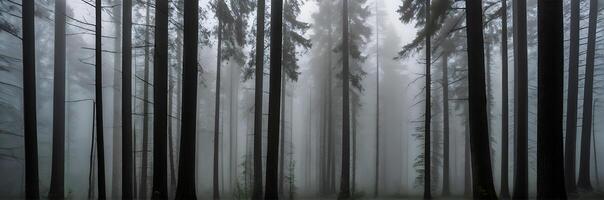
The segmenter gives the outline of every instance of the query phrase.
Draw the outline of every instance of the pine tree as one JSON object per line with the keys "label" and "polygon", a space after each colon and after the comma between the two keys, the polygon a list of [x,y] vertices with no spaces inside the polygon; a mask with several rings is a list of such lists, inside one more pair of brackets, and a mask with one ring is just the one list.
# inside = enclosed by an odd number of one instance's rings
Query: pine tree
{"label": "pine tree", "polygon": [[102,70],[102,0],[95,0],[95,15],[96,19],[95,32],[95,82],[96,114],[96,130],[97,138],[96,136],[97,154],[97,164],[98,194],[98,199],[105,199],[106,195],[105,187],[105,161],[104,150],[103,115]]}
{"label": "pine tree", "polygon": [[122,21],[123,25],[122,31],[122,72],[123,70],[122,79],[122,112],[122,153],[122,198],[125,199],[134,199],[135,187],[133,187],[133,178],[135,177],[133,159],[133,150],[132,113],[132,34],[132,0],[125,0],[122,2],[123,10],[123,17]]}
{"label": "pine tree", "polygon": [[576,151],[577,129],[577,114],[578,92],[578,87],[579,77],[578,73],[579,63],[579,47],[580,31],[579,27],[580,21],[580,0],[570,0],[570,23],[569,28],[570,30],[569,39],[568,78],[568,90],[566,119],[565,156],[565,166],[564,164],[565,172],[566,188],[568,193],[575,193],[577,188],[576,187]]}
{"label": "pine tree", "polygon": [[254,163],[253,172],[254,176],[253,191],[252,199],[261,199],[263,195],[262,184],[262,139],[263,103],[263,96],[264,60],[264,49],[265,45],[264,42],[265,4],[265,0],[257,0],[257,26],[255,54],[255,83],[254,126],[254,134],[253,141],[254,145],[253,156]]}

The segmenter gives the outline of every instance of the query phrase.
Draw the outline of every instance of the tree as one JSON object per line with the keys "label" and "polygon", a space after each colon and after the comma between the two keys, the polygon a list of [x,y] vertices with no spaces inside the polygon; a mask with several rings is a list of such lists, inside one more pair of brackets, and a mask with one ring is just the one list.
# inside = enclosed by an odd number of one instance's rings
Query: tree
{"label": "tree", "polygon": [[513,194],[513,199],[524,199],[528,198],[528,83],[527,56],[526,5],[526,1],[520,0],[514,0],[513,5],[514,43],[514,65],[515,63],[514,76],[515,82],[514,86],[515,96],[514,94],[515,106],[515,129],[516,133],[515,140],[515,154]]}
{"label": "tree", "polygon": [[49,198],[54,199],[64,199],[64,183],[65,161],[65,72],[65,66],[66,48],[65,41],[66,4],[65,0],[57,0],[55,3],[55,30],[54,63],[54,69],[53,120],[52,164],[51,177],[51,181],[49,194]]}
{"label": "tree", "polygon": [[97,151],[97,160],[98,196],[99,199],[105,199],[106,195],[105,188],[105,169],[104,150],[103,115],[102,70],[102,0],[95,0],[95,14],[96,18],[95,31],[95,80],[96,124],[96,129],[97,135],[96,139]]}
{"label": "tree", "polygon": [[431,120],[431,72],[430,68],[431,64],[431,28],[430,7],[430,0],[426,0],[425,12],[426,20],[425,30],[426,34],[425,45],[425,60],[426,64],[425,69],[425,94],[424,125],[424,180],[424,199],[431,199],[431,171],[431,140],[430,136]]}
{"label": "tree", "polygon": [[282,48],[283,4],[281,0],[271,0],[271,17],[270,62],[270,80],[269,111],[267,143],[266,179],[265,194],[265,199],[278,199],[278,167],[279,131],[280,107],[281,65]]}
{"label": "tree", "polygon": [[144,73],[143,106],[143,127],[142,146],[141,171],[140,192],[138,197],[142,199],[146,199],[148,192],[147,193],[148,185],[147,181],[148,175],[148,170],[149,134],[149,101],[148,103],[149,95],[149,88],[150,84],[148,84],[150,72],[150,65],[150,49],[148,44],[150,43],[150,10],[151,6],[149,2],[147,3],[145,11],[145,24],[146,24],[144,32]]}
{"label": "tree", "polygon": [[349,31],[348,0],[343,0],[343,12],[342,21],[343,25],[342,28],[343,34],[342,57],[342,61],[343,65],[342,74],[343,88],[342,86],[343,98],[343,106],[342,110],[343,114],[342,133],[342,164],[340,190],[338,197],[338,199],[348,199],[350,196],[349,179],[350,173],[350,108],[349,89],[350,91],[349,82],[349,74],[350,76],[349,67]]}
{"label": "tree", "polygon": [[589,22],[588,35],[587,48],[584,91],[583,104],[583,112],[580,155],[579,172],[579,177],[577,183],[578,188],[583,191],[589,191],[593,190],[590,179],[590,161],[591,157],[590,150],[592,126],[593,120],[592,116],[593,110],[593,97],[594,71],[596,44],[596,34],[598,11],[598,0],[590,0]]}
{"label": "tree", "polygon": [[38,159],[37,153],[38,149],[37,144],[37,132],[36,109],[36,95],[35,42],[35,31],[34,24],[35,2],[32,0],[26,0],[22,2],[22,23],[23,33],[22,37],[23,47],[22,51],[23,59],[23,100],[24,108],[23,112],[24,118],[24,132],[25,154],[25,193],[27,199],[39,199]]}
{"label": "tree", "polygon": [[195,190],[195,162],[196,154],[195,150],[196,132],[197,76],[198,28],[198,23],[199,11],[198,0],[184,1],[184,53],[183,58],[184,62],[183,69],[183,84],[182,113],[181,120],[182,125],[178,178],[178,186],[176,194],[176,199],[196,199]]}
{"label": "tree", "polygon": [[566,189],[568,193],[576,193],[576,148],[577,126],[577,114],[578,92],[578,83],[579,75],[578,77],[579,59],[579,45],[580,31],[579,27],[580,21],[580,0],[570,0],[570,20],[569,49],[568,90],[566,120],[566,127],[565,158],[565,162],[564,166],[565,170]]}
{"label": "tree", "polygon": [[564,54],[563,7],[562,0],[543,0],[538,2],[538,83],[538,106],[537,167],[537,199],[566,199],[566,195],[564,181],[564,154],[563,150],[564,146],[563,129],[563,112]]}
{"label": "tree", "polygon": [[133,161],[133,151],[132,114],[132,41],[131,37],[132,27],[132,0],[125,0],[122,2],[123,10],[122,47],[122,96],[122,172],[122,199],[132,199],[134,193],[135,187],[133,187],[133,177],[135,177]]}
{"label": "tree", "polygon": [[261,199],[263,194],[262,187],[262,127],[263,111],[262,107],[263,103],[263,97],[264,57],[264,40],[265,6],[265,0],[257,0],[257,23],[255,63],[255,90],[254,130],[254,136],[253,140],[254,146],[253,154],[254,164],[253,171],[254,176],[253,193],[252,199]]}
{"label": "tree", "polygon": [[481,199],[497,199],[493,184],[493,178],[490,157],[488,119],[486,105],[486,100],[484,64],[482,12],[482,0],[475,1],[466,1],[466,8],[467,15],[466,19],[468,60],[469,105],[470,105],[469,119],[470,125],[470,139],[472,167],[472,171],[474,198]]}
{"label": "tree", "polygon": [[505,199],[509,199],[510,195],[509,190],[509,182],[508,177],[509,165],[508,161],[509,157],[508,155],[509,149],[509,134],[508,130],[509,126],[508,119],[509,121],[508,106],[508,48],[507,7],[507,0],[502,0],[501,12],[501,52],[502,70],[501,74],[502,78],[502,97],[501,132],[501,153],[502,157],[501,164],[501,179],[500,198]]}
{"label": "tree", "polygon": [[449,148],[450,144],[449,121],[449,82],[448,75],[449,77],[448,69],[448,65],[449,53],[446,48],[442,55],[442,77],[441,81],[442,85],[443,117],[443,188],[442,193],[444,197],[450,195],[450,167],[450,155]]}
{"label": "tree", "polygon": [[152,199],[165,199],[168,197],[167,184],[167,112],[167,93],[168,71],[168,14],[169,12],[168,1],[160,0],[155,0],[155,37],[153,83],[153,93],[154,97],[153,106],[153,113],[154,111],[153,122],[153,182]]}

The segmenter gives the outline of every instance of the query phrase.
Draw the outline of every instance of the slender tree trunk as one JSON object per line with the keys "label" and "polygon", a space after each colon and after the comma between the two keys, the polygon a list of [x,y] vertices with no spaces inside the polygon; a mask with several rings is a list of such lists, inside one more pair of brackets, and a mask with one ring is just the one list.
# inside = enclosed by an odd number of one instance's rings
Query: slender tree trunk
{"label": "slender tree trunk", "polygon": [[98,174],[98,199],[105,199],[106,195],[105,188],[105,168],[104,151],[103,116],[102,73],[102,5],[101,0],[96,0],[95,9],[96,22],[95,29],[95,80],[96,102],[96,106],[97,114],[96,118],[97,140],[96,139],[97,147],[97,156]]}
{"label": "slender tree trunk", "polygon": [[528,111],[528,87],[527,52],[527,33],[526,29],[527,25],[526,18],[526,1],[522,0],[513,0],[513,5],[514,43],[514,65],[515,63],[514,76],[515,80],[514,89],[515,93],[514,97],[515,103],[515,129],[516,133],[514,145],[515,146],[514,179],[513,199],[528,199]]}
{"label": "slender tree trunk", "polygon": [[176,195],[176,199],[196,199],[195,188],[195,181],[196,135],[197,87],[197,78],[198,30],[198,13],[199,7],[198,0],[189,0],[184,2],[184,39],[183,46],[184,52],[183,59],[184,63],[183,68],[183,92],[182,105],[180,150],[178,176],[178,183]]}
{"label": "slender tree trunk", "polygon": [[465,154],[464,163],[464,196],[467,197],[471,197],[472,195],[472,175],[471,156],[470,145],[469,124],[469,120],[464,124],[466,125],[465,132],[465,149],[464,156]]}
{"label": "slender tree trunk", "polygon": [[[280,121],[281,125],[280,129],[281,129],[280,135],[279,164],[279,171],[278,169],[279,177],[279,196],[284,198],[285,182],[285,173],[286,169],[285,162],[285,139],[286,135],[285,126],[285,120],[286,98],[286,82],[287,82],[286,78],[287,74],[281,77],[281,117]],[[286,37],[286,34],[282,34]],[[283,4],[287,5],[286,3]]]}
{"label": "slender tree trunk", "polygon": [[24,0],[22,3],[22,25],[23,31],[22,40],[23,44],[22,48],[23,62],[23,100],[24,130],[25,158],[25,197],[28,199],[39,199],[38,157],[37,136],[36,103],[36,95],[35,42],[35,2],[32,0]]}
{"label": "slender tree trunk", "polygon": [[[121,128],[122,124],[121,113],[122,110],[121,93],[122,88],[120,78],[123,78],[123,72],[121,68],[121,55],[117,52],[113,57],[113,82],[112,101],[113,111],[112,118],[113,116],[112,129],[112,159],[111,198],[119,198],[121,194],[121,180],[123,176],[121,171],[122,167],[122,140],[121,142],[122,137]],[[114,31],[115,36],[113,48],[115,50],[119,49],[122,41],[122,26],[121,22],[122,18],[121,1],[115,0],[109,1],[114,5],[111,11],[113,15],[112,18],[115,30]]]}
{"label": "slender tree trunk", "polygon": [[508,153],[509,151],[509,134],[508,127],[509,129],[508,104],[508,35],[507,22],[508,18],[507,9],[507,0],[502,0],[501,15],[502,20],[501,51],[502,70],[501,74],[502,78],[502,104],[501,127],[501,143],[502,147],[501,152],[502,157],[501,164],[501,178],[500,199],[508,199],[510,198],[508,173],[509,165],[508,161],[509,157]]}
{"label": "slender tree trunk", "polygon": [[168,63],[168,14],[169,10],[168,1],[162,0],[156,0],[155,5],[155,41],[153,81],[154,96],[153,107],[154,112],[153,121],[154,126],[153,129],[153,186],[152,199],[164,199],[168,198],[167,183],[168,183],[167,176],[167,106]]}
{"label": "slender tree trunk", "polygon": [[497,199],[494,188],[490,154],[488,120],[487,107],[487,98],[485,89],[484,56],[482,9],[482,0],[466,1],[467,21],[468,70],[469,100],[470,110],[469,114],[470,130],[470,142],[472,157],[472,170],[474,198],[479,199]]}
{"label": "slender tree trunk", "polygon": [[147,4],[146,8],[145,23],[147,25],[145,29],[144,39],[145,43],[144,54],[144,76],[143,103],[143,126],[142,147],[141,170],[141,174],[140,191],[139,198],[143,199],[147,199],[147,193],[148,185],[147,181],[148,175],[148,166],[149,144],[148,146],[149,138],[149,98],[149,80],[150,72],[149,74],[150,65],[150,50],[149,46],[150,40],[150,4]]}
{"label": "slender tree trunk", "polygon": [[342,110],[343,114],[342,131],[342,155],[341,176],[340,191],[338,197],[340,199],[346,199],[350,198],[349,178],[350,174],[350,108],[349,89],[350,91],[349,82],[349,78],[350,74],[349,69],[349,35],[348,0],[343,0],[343,15],[342,19],[343,23],[343,37],[342,56],[343,68],[342,72],[343,90],[343,106]]}
{"label": "slender tree trunk", "polygon": [[54,63],[54,71],[53,116],[52,162],[51,180],[50,189],[48,196],[51,199],[64,199],[64,183],[65,161],[65,79],[65,56],[66,49],[65,40],[65,16],[66,4],[65,0],[57,0],[55,3],[55,30]]}
{"label": "slender tree trunk", "polygon": [[271,0],[271,27],[270,68],[270,84],[269,107],[267,155],[265,199],[278,199],[278,168],[279,130],[280,108],[281,78],[282,74],[281,70],[282,42],[282,14],[283,4],[281,0]]}
{"label": "slender tree trunk", "polygon": [[564,160],[563,115],[564,59],[563,0],[543,0],[538,2],[538,83],[538,125],[537,148],[537,199],[566,199],[564,172]]}
{"label": "slender tree trunk", "polygon": [[594,73],[595,56],[596,46],[596,34],[598,11],[598,0],[590,0],[589,23],[588,34],[586,62],[583,107],[583,119],[582,126],[579,171],[579,176],[577,184],[578,188],[583,191],[591,191],[593,190],[590,179],[591,178],[590,171],[590,161],[591,157],[590,153],[591,135],[593,119],[592,120],[593,104],[593,95]]}
{"label": "slender tree trunk", "polygon": [[576,193],[577,186],[576,185],[576,155],[577,121],[578,86],[579,50],[579,45],[580,31],[579,27],[580,23],[580,0],[570,0],[570,24],[569,53],[568,86],[566,131],[565,156],[565,178],[566,182],[565,184],[567,192],[570,194]]}
{"label": "slender tree trunk", "polygon": [[216,85],[214,123],[214,139],[213,172],[213,199],[220,199],[219,176],[219,171],[218,167],[219,157],[219,149],[220,139],[219,141],[220,132],[219,134],[220,129],[219,125],[220,125],[220,82],[221,74],[222,48],[222,29],[223,25],[219,18],[218,27],[218,42],[217,55],[216,78]]}
{"label": "slender tree trunk", "polygon": [[356,97],[353,101],[353,107],[351,112],[352,124],[352,156],[351,154],[352,160],[352,172],[351,189],[351,193],[354,197],[356,186],[356,177],[357,165],[356,167],[357,161],[357,115],[356,115],[358,107],[358,100]]}
{"label": "slender tree trunk", "polygon": [[[167,113],[167,136],[168,140],[167,142],[168,164],[170,172],[169,174],[169,178],[168,197],[170,198],[172,194],[174,194],[176,187],[176,176],[177,176],[175,166],[176,165],[174,160],[175,154],[174,156],[175,151],[174,146],[174,133],[173,129],[174,111],[174,94],[179,95],[174,92],[175,85],[173,80],[169,80],[168,86],[168,90],[167,95],[168,95],[167,106],[168,104]],[[173,69],[173,75],[175,70]]]}
{"label": "slender tree trunk", "polygon": [[131,30],[132,26],[132,0],[126,0],[122,1],[123,11],[122,59],[122,99],[122,170],[122,199],[132,199],[135,188],[133,188],[133,177],[135,177],[133,162],[133,145],[132,122],[132,48]]}
{"label": "slender tree trunk", "polygon": [[263,98],[264,58],[264,39],[265,7],[265,0],[257,0],[257,26],[256,43],[255,84],[254,125],[254,148],[253,152],[254,166],[253,172],[254,176],[253,193],[252,199],[261,199],[263,195],[262,186],[263,185],[262,180],[262,133],[263,111]]}
{"label": "slender tree trunk", "polygon": [[379,44],[380,40],[379,35],[379,17],[378,6],[379,0],[376,0],[375,4],[376,8],[375,14],[376,16],[376,123],[375,127],[376,129],[376,139],[375,152],[376,150],[375,157],[375,172],[374,195],[375,199],[379,194],[379,170],[380,164],[379,166],[380,160],[380,128],[379,130],[380,124],[380,75],[380,48]]}
{"label": "slender tree trunk", "polygon": [[425,69],[425,99],[424,122],[424,164],[424,199],[431,199],[431,138],[430,134],[431,124],[431,69],[430,71],[431,63],[431,33],[430,0],[426,0],[425,3],[426,21],[425,30],[427,34],[425,41],[425,60],[426,64]]}
{"label": "slender tree trunk", "polygon": [[[332,60],[332,50],[328,50],[329,52],[329,66],[328,77],[329,75],[327,91],[328,97],[328,107],[326,112],[328,113],[327,134],[327,180],[327,192],[331,193],[335,192],[335,146],[335,138],[333,110],[333,99],[332,82],[333,78],[332,73],[333,69]],[[332,36],[332,29],[330,28],[328,33],[330,40],[328,41],[328,45],[329,49],[333,49]]]}
{"label": "slender tree trunk", "polygon": [[448,64],[449,52],[444,52],[442,59],[443,68],[442,75],[443,99],[442,98],[443,104],[443,186],[442,193],[444,197],[450,195],[450,179],[449,175],[450,169],[450,158],[449,154],[450,146],[449,119],[449,95]]}

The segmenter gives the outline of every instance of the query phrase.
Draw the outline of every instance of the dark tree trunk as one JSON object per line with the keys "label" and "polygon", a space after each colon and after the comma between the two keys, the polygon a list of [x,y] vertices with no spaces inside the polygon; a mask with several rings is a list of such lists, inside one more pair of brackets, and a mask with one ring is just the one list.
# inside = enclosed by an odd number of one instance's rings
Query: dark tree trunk
{"label": "dark tree trunk", "polygon": [[278,165],[279,159],[278,155],[279,145],[279,130],[280,108],[281,78],[282,74],[281,70],[282,40],[282,14],[283,5],[281,0],[271,0],[271,36],[270,59],[270,84],[269,107],[268,132],[267,139],[267,149],[265,199],[278,199]]}
{"label": "dark tree trunk", "polygon": [[537,199],[566,199],[566,195],[564,181],[564,160],[563,115],[563,111],[564,55],[563,7],[562,0],[543,0],[538,2],[538,103],[538,125],[537,148]]}
{"label": "dark tree trunk", "polygon": [[102,5],[101,0],[96,0],[95,11],[96,20],[95,31],[95,81],[96,111],[96,125],[97,135],[96,139],[97,147],[97,161],[98,169],[97,167],[98,189],[98,199],[105,199],[106,195],[105,188],[105,169],[104,150],[103,115],[102,74]]}
{"label": "dark tree trunk", "polygon": [[66,5],[65,0],[57,0],[55,3],[55,30],[54,63],[53,118],[52,160],[51,181],[48,197],[51,199],[64,199],[65,146],[65,73],[65,55],[66,50],[65,39],[65,23],[66,19],[65,15]]}
{"label": "dark tree trunk", "polygon": [[431,130],[431,69],[430,71],[431,63],[431,33],[430,0],[426,0],[425,3],[426,21],[425,30],[426,34],[425,45],[425,60],[426,64],[425,69],[425,99],[424,122],[424,147],[423,151],[424,157],[424,199],[430,199],[431,197],[431,138],[430,134]]}
{"label": "dark tree trunk", "polygon": [[501,15],[502,20],[501,51],[502,70],[501,74],[502,78],[502,99],[501,130],[501,146],[502,144],[501,151],[502,158],[501,163],[501,178],[500,199],[510,199],[509,184],[509,177],[508,173],[509,169],[509,154],[508,156],[509,148],[509,134],[508,130],[509,126],[508,104],[508,33],[507,22],[508,18],[507,9],[507,0],[502,0]]}
{"label": "dark tree trunk", "polygon": [[591,157],[590,153],[591,135],[593,119],[592,120],[593,104],[594,64],[595,60],[596,42],[596,34],[598,11],[598,0],[590,0],[589,24],[588,33],[586,63],[583,105],[583,119],[582,126],[579,171],[579,176],[577,184],[578,188],[583,191],[591,191],[593,190],[590,179],[591,178],[590,171],[590,161]]}
{"label": "dark tree trunk", "polygon": [[470,142],[472,157],[472,170],[474,198],[479,199],[497,199],[493,184],[493,178],[491,165],[489,136],[486,93],[485,88],[484,46],[483,41],[482,0],[467,1],[466,6],[467,16],[466,20],[467,26],[468,69],[469,101],[470,108],[469,112],[470,132]]}
{"label": "dark tree trunk", "polygon": [[[148,164],[149,144],[148,146],[149,138],[149,98],[149,80],[150,72],[149,74],[150,65],[149,67],[150,59],[150,49],[148,44],[150,43],[150,29],[147,25],[145,29],[144,39],[145,43],[144,54],[144,76],[143,103],[143,126],[142,147],[141,170],[141,177],[139,198],[143,199],[147,199],[147,193],[148,185],[147,181],[148,175]],[[146,10],[146,20],[145,24],[150,26],[150,5],[147,5]]]}
{"label": "dark tree trunk", "polygon": [[257,28],[256,41],[255,86],[255,99],[254,122],[254,135],[253,139],[254,143],[253,158],[254,165],[253,170],[254,178],[252,199],[261,199],[263,195],[262,184],[262,134],[263,110],[263,89],[264,67],[263,69],[264,61],[264,39],[265,7],[265,0],[258,0],[257,11]]}
{"label": "dark tree trunk", "polygon": [[183,81],[182,85],[183,89],[181,125],[180,150],[178,174],[178,184],[176,194],[176,199],[196,199],[195,186],[196,135],[197,87],[197,69],[198,39],[198,15],[199,9],[198,0],[189,0],[184,2],[184,39],[183,46],[184,52],[183,59],[184,63],[183,68]]}
{"label": "dark tree trunk", "polygon": [[343,85],[342,89],[343,95],[343,106],[342,110],[343,114],[342,131],[342,153],[341,178],[340,189],[338,197],[340,199],[346,199],[350,198],[349,178],[350,174],[350,108],[349,89],[350,91],[349,83],[350,85],[349,79],[350,75],[349,68],[349,31],[348,4],[348,0],[343,0],[343,15],[342,19],[343,23],[343,33],[342,58],[343,66],[342,73],[342,77]]}
{"label": "dark tree trunk", "polygon": [[565,155],[565,176],[566,184],[565,182],[566,189],[569,194],[576,193],[577,186],[576,185],[576,149],[577,127],[577,114],[578,92],[579,45],[580,31],[579,27],[580,21],[580,0],[570,0],[570,24],[569,53],[568,86],[566,132]]}
{"label": "dark tree trunk", "polygon": [[514,199],[528,199],[528,111],[528,81],[527,77],[528,72],[527,67],[527,33],[526,29],[527,25],[526,18],[526,1],[522,0],[514,0],[513,2],[514,46],[514,57],[515,63],[514,76],[515,80],[514,89],[515,93],[514,97],[515,103],[515,128],[516,132],[515,139],[515,153],[513,195]]}
{"label": "dark tree trunk", "polygon": [[153,93],[154,97],[153,106],[153,167],[153,186],[152,199],[164,199],[168,198],[167,183],[167,119],[167,94],[168,72],[168,14],[169,10],[168,1],[162,0],[155,0],[155,40],[153,82]]}
{"label": "dark tree trunk", "polygon": [[133,161],[133,152],[132,115],[132,41],[131,37],[132,21],[132,0],[124,0],[122,3],[123,8],[122,49],[122,114],[122,173],[122,199],[132,199],[135,188],[133,186],[133,177],[135,177]]}
{"label": "dark tree trunk", "polygon": [[35,42],[35,15],[35,2],[32,0],[22,1],[22,23],[23,33],[22,38],[23,46],[22,50],[23,54],[23,100],[24,108],[23,112],[24,118],[24,133],[25,155],[25,197],[28,199],[39,199],[38,157],[37,136],[36,103],[36,95]]}
{"label": "dark tree trunk", "polygon": [[450,158],[449,153],[450,145],[449,122],[449,95],[448,64],[449,52],[444,52],[442,59],[443,68],[442,75],[442,81],[441,79],[443,90],[443,94],[442,98],[443,104],[443,186],[442,193],[444,197],[450,195]]}
{"label": "dark tree trunk", "polygon": [[219,157],[219,149],[220,139],[219,141],[220,132],[219,134],[220,129],[219,124],[220,126],[220,90],[221,74],[222,48],[222,33],[223,25],[219,17],[218,26],[218,41],[217,54],[216,77],[216,91],[215,98],[214,133],[214,137],[213,168],[213,199],[220,199],[219,182],[219,171],[218,167]]}

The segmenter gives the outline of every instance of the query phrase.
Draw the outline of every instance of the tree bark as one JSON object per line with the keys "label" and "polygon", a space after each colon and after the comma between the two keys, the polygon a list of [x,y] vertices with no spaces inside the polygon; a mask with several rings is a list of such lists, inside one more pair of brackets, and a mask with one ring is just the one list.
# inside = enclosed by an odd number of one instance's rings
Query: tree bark
{"label": "tree bark", "polygon": [[483,30],[482,11],[482,0],[466,1],[467,20],[466,18],[467,28],[468,68],[469,101],[470,109],[469,115],[470,125],[470,142],[472,157],[472,170],[474,198],[479,199],[497,199],[493,184],[493,179],[490,154],[487,103],[485,87]]}
{"label": "tree bark", "polygon": [[509,184],[509,171],[509,154],[508,156],[509,148],[509,134],[508,130],[509,126],[508,104],[508,36],[507,19],[508,21],[507,12],[507,0],[502,0],[501,15],[502,20],[501,51],[502,70],[501,74],[502,78],[502,103],[501,126],[501,143],[502,147],[501,152],[502,157],[501,164],[501,178],[500,199],[510,199]]}
{"label": "tree bark", "polygon": [[215,111],[214,120],[214,138],[213,177],[213,199],[220,199],[219,180],[219,170],[218,168],[219,156],[220,132],[219,134],[220,129],[219,124],[220,126],[220,86],[221,71],[222,51],[222,29],[223,25],[219,17],[218,26],[218,43],[217,54],[216,77]]}
{"label": "tree bark", "polygon": [[342,57],[342,61],[343,65],[342,74],[343,88],[342,86],[343,98],[343,106],[342,110],[343,114],[342,131],[342,153],[341,178],[340,189],[338,199],[346,199],[350,198],[349,178],[350,174],[350,108],[349,89],[350,91],[349,83],[350,85],[349,78],[350,74],[349,69],[349,35],[348,0],[343,0],[343,15],[342,19],[343,23],[343,34]]}
{"label": "tree bark", "polygon": [[449,118],[449,91],[448,68],[448,64],[449,52],[444,52],[442,59],[443,68],[442,69],[442,81],[441,79],[443,90],[442,98],[443,104],[443,186],[442,193],[444,197],[450,195],[450,162],[449,150],[450,148]]}
{"label": "tree bark", "polygon": [[25,197],[28,199],[39,199],[38,155],[37,138],[36,102],[36,72],[35,65],[36,61],[35,56],[35,2],[32,0],[22,1],[22,24],[23,32],[22,39],[23,45],[22,51],[23,59],[23,104],[25,156]]}
{"label": "tree bark", "polygon": [[262,184],[262,134],[263,110],[263,98],[264,58],[264,39],[265,7],[265,0],[257,0],[257,23],[256,46],[255,81],[255,91],[254,130],[254,135],[253,139],[254,143],[253,158],[254,165],[253,169],[254,179],[252,199],[261,199],[263,195]]}
{"label": "tree bark", "polygon": [[102,66],[102,5],[101,0],[96,0],[95,9],[96,22],[95,29],[95,92],[97,116],[96,117],[96,125],[97,135],[96,139],[97,147],[97,161],[98,169],[97,173],[98,183],[98,199],[105,199],[106,195],[105,186],[105,167],[104,152],[103,113],[103,109]]}
{"label": "tree bark", "polygon": [[183,47],[184,51],[183,60],[183,89],[182,108],[181,125],[180,150],[178,174],[178,184],[176,194],[176,199],[196,199],[195,186],[196,135],[197,87],[197,80],[198,28],[198,18],[199,6],[198,0],[190,0],[184,2],[184,38]]}
{"label": "tree bark", "polygon": [[431,123],[431,69],[430,71],[431,63],[431,33],[430,0],[426,0],[425,3],[426,21],[425,30],[426,34],[425,45],[425,60],[426,64],[425,69],[425,99],[424,122],[424,147],[423,151],[424,157],[424,199],[431,199],[431,139],[430,135]]}
{"label": "tree bark", "polygon": [[513,194],[513,199],[528,199],[528,111],[528,89],[527,50],[527,33],[526,29],[527,25],[526,18],[526,1],[522,0],[514,0],[513,2],[514,46],[514,53],[515,65],[514,74],[515,82],[514,87],[515,93],[514,97],[515,103],[515,129],[516,133],[515,140],[515,154]]}
{"label": "tree bark", "polygon": [[563,117],[563,95],[564,73],[564,52],[563,7],[562,0],[543,0],[538,2],[538,103],[538,124],[537,147],[537,199],[566,199],[566,195],[564,181],[564,158]]}
{"label": "tree bark", "polygon": [[122,199],[132,199],[134,190],[133,185],[133,177],[135,177],[133,162],[133,145],[132,122],[132,44],[131,34],[132,24],[132,0],[124,0],[122,3],[123,9],[122,48],[122,99],[122,146]]}
{"label": "tree bark", "polygon": [[282,15],[283,4],[281,0],[271,0],[271,36],[270,59],[270,84],[269,107],[267,154],[266,178],[265,195],[265,199],[278,199],[278,164],[279,160],[278,156],[279,144],[280,94],[281,79],[282,74],[281,70],[282,42]]}
{"label": "tree bark", "polygon": [[570,0],[570,18],[569,53],[568,86],[566,129],[565,158],[565,176],[566,184],[565,182],[566,189],[569,194],[576,193],[577,186],[576,185],[576,155],[577,121],[578,86],[579,51],[580,25],[580,0]]}
{"label": "tree bark", "polygon": [[52,165],[50,190],[48,196],[51,199],[64,199],[64,184],[65,162],[65,88],[66,84],[65,73],[65,59],[66,55],[65,24],[66,18],[65,16],[66,4],[65,0],[57,0],[55,3],[55,28],[54,63],[53,116],[53,128],[52,151]]}
{"label": "tree bark", "polygon": [[168,1],[162,0],[155,0],[155,40],[153,82],[153,93],[154,97],[153,106],[154,113],[153,120],[153,188],[152,199],[164,199],[168,198],[167,183],[167,119],[167,95],[168,73],[168,17],[169,10]]}
{"label": "tree bark", "polygon": [[593,107],[593,99],[594,69],[595,59],[597,26],[598,8],[598,0],[590,0],[589,24],[588,33],[586,63],[585,76],[583,106],[583,112],[580,155],[579,172],[579,176],[577,184],[578,188],[583,191],[591,191],[593,190],[590,179],[591,178],[590,171],[590,161],[591,157],[590,150],[592,125],[593,121],[592,117]]}

